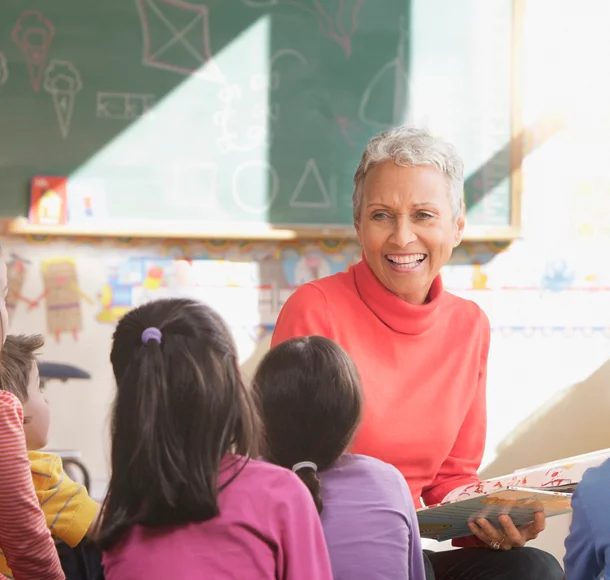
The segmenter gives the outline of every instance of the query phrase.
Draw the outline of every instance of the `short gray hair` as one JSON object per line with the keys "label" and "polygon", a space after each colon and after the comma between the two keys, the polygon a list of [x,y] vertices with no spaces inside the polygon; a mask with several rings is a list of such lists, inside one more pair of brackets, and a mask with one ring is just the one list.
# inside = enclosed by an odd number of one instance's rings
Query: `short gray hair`
{"label": "short gray hair", "polygon": [[454,146],[440,138],[432,135],[426,130],[403,126],[384,131],[370,140],[366,147],[354,177],[353,209],[354,223],[358,222],[360,218],[362,201],[362,187],[367,172],[373,165],[390,160],[401,166],[413,166],[430,165],[442,172],[447,178],[449,185],[449,190],[454,219],[458,219],[462,213],[464,205],[464,167],[463,162]]}

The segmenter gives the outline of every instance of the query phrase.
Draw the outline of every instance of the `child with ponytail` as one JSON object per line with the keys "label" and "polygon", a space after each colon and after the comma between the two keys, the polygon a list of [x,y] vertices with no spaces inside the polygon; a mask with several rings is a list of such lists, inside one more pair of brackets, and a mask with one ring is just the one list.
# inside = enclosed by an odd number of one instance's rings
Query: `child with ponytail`
{"label": "child with ponytail", "polygon": [[105,580],[200,580],[213,578],[243,580],[332,580],[328,555],[319,518],[307,490],[295,474],[267,463],[250,459],[257,449],[259,425],[257,412],[240,374],[237,352],[228,328],[215,310],[187,298],[153,301],[130,311],[118,324],[113,339],[111,361],[117,385],[111,424],[111,477],[97,538],[104,550]]}
{"label": "child with ponytail", "polygon": [[264,427],[262,454],[267,461],[293,470],[308,487],[321,517],[335,580],[421,580],[425,578],[421,545],[415,511],[409,488],[399,471],[390,465],[370,457],[345,453],[360,423],[362,408],[362,393],[359,378],[353,362],[338,344],[320,335],[287,340],[270,350],[260,363],[254,378],[253,386]]}

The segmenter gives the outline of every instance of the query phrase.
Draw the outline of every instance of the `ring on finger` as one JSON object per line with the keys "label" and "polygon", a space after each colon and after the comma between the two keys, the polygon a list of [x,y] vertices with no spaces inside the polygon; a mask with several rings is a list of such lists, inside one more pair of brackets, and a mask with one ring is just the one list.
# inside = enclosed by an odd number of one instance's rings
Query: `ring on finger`
{"label": "ring on finger", "polygon": [[500,541],[494,541],[489,544],[492,549],[496,550],[500,550],[502,545],[502,544],[506,538],[506,535],[504,534]]}

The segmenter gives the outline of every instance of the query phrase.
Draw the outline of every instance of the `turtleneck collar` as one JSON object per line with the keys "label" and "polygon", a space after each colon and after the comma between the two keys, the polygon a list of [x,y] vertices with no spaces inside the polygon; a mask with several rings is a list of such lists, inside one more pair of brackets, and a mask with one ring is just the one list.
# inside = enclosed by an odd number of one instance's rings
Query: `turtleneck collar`
{"label": "turtleneck collar", "polygon": [[350,268],[353,272],[356,287],[361,299],[377,317],[389,327],[398,333],[416,335],[422,333],[433,325],[438,315],[438,308],[444,290],[440,274],[435,278],[430,289],[427,303],[420,305],[415,305],[404,301],[392,293],[378,280],[363,256],[362,260]]}

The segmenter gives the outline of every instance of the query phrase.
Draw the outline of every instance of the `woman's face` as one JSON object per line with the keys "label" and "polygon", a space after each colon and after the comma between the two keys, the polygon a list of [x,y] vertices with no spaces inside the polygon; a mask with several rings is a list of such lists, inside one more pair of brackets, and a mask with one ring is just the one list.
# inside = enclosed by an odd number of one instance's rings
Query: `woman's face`
{"label": "woman's face", "polygon": [[453,248],[460,242],[464,225],[463,217],[456,221],[453,216],[448,179],[433,166],[402,167],[389,160],[375,165],[367,173],[362,186],[363,192],[360,218],[356,228],[367,262],[378,279],[388,290],[409,303],[420,304],[425,302],[432,282],[451,256]]}

